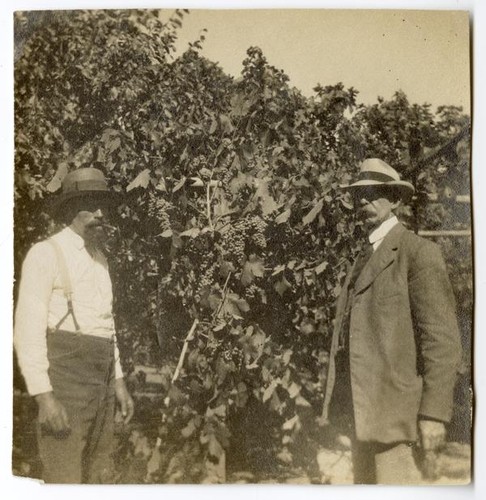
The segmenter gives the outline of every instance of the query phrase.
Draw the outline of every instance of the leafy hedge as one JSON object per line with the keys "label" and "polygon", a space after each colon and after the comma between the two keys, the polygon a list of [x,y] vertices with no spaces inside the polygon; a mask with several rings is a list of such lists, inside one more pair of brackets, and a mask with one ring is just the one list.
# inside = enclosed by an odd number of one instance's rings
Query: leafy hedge
{"label": "leafy hedge", "polygon": [[[369,107],[357,102],[358,91],[340,84],[316,87],[310,99],[291,86],[284,72],[270,65],[259,48],[249,47],[240,79],[234,79],[199,54],[204,34],[181,57],[172,57],[177,32],[187,12],[177,10],[169,21],[163,23],[158,11],[76,11],[57,15],[37,27],[24,46],[15,67],[16,179],[16,271],[29,246],[57,228],[42,209],[44,199],[59,188],[62,175],[75,168],[92,165],[105,171],[113,188],[127,193],[126,201],[114,216],[117,231],[109,248],[116,296],[115,310],[125,370],[130,373],[137,364],[160,366],[163,380],[157,402],[140,411],[143,439],[148,439],[145,467],[151,459],[145,481],[203,480],[204,467],[177,475],[177,450],[183,449],[199,463],[219,462],[227,452],[228,467],[264,469],[299,464],[309,467],[304,450],[318,442],[319,432],[316,422],[322,403],[323,375],[328,356],[334,304],[349,263],[359,249],[362,233],[339,186],[350,179],[364,157],[378,157],[390,163],[418,187],[412,204],[401,208],[401,218],[415,229],[469,228],[469,210],[459,211],[453,195],[469,192],[469,138],[452,140],[470,124],[460,108],[444,105],[434,112],[429,105],[410,104],[402,91]],[[472,299],[470,241],[445,239],[442,244],[452,271],[466,346],[470,346]],[[161,456],[155,442],[174,452]],[[28,23],[29,16],[18,14],[17,24]],[[135,444],[126,442],[125,452],[133,454]],[[445,144],[450,144],[441,154],[429,155]],[[428,192],[439,195],[435,203],[429,203]]]}

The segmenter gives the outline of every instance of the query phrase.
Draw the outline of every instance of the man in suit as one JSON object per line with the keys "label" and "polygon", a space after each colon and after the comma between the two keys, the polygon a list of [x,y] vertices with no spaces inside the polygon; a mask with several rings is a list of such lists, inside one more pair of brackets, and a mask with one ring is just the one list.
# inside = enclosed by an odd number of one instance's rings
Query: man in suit
{"label": "man in suit", "polygon": [[114,481],[111,475],[115,404],[117,400],[126,424],[133,417],[134,405],[125,385],[117,347],[112,307],[112,287],[106,259],[103,253],[105,214],[118,200],[117,193],[109,191],[103,173],[95,168],[80,168],[66,175],[62,183],[62,191],[55,199],[51,207],[55,217],[66,222],[66,227],[48,239],[35,244],[29,251],[23,263],[15,319],[14,343],[20,367],[30,394],[38,403],[38,448],[43,467],[43,480],[49,483],[100,483]]}
{"label": "man in suit", "polygon": [[369,238],[346,278],[337,305],[326,383],[323,419],[332,423],[338,431],[351,435],[354,478],[356,484],[413,484],[421,479],[415,461],[415,443],[425,455],[434,454],[446,440],[446,424],[451,420],[454,388],[461,351],[453,294],[441,253],[437,245],[420,237],[406,229],[396,218],[394,210],[414,193],[413,185],[402,180],[394,169],[380,159],[367,159],[361,165],[358,181],[343,188],[350,193],[357,214],[362,220]]}

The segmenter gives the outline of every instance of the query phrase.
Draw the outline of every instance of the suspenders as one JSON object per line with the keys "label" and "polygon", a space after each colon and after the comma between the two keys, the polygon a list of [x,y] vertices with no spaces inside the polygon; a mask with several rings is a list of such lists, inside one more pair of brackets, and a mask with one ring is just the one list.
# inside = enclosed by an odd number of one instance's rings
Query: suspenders
{"label": "suspenders", "polygon": [[73,291],[70,277],[64,255],[60,246],[54,239],[50,238],[47,240],[55,250],[59,266],[61,281],[68,308],[67,312],[55,326],[55,331],[57,331],[69,315],[72,316],[76,332],[80,332],[80,327],[75,316],[73,307],[72,298]]}

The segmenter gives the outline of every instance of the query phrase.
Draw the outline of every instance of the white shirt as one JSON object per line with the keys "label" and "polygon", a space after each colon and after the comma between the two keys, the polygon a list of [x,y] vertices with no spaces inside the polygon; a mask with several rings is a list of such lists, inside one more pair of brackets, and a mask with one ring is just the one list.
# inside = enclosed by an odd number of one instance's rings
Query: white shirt
{"label": "white shirt", "polygon": [[[53,390],[48,375],[49,364],[47,356],[46,331],[55,327],[68,310],[56,252],[51,243],[44,241],[34,245],[29,251],[23,263],[15,318],[14,341],[20,368],[25,379],[28,391],[32,396]],[[73,293],[72,298],[74,313],[80,328],[79,333],[109,338],[115,335],[114,321],[112,311],[112,287],[106,259],[100,252],[93,257],[86,251],[83,238],[68,227],[51,237],[60,245],[66,261]],[[72,315],[68,315],[58,329],[76,332]],[[117,379],[123,376],[120,363],[118,349],[115,342],[115,375]]]}
{"label": "white shirt", "polygon": [[383,222],[380,226],[371,232],[369,236],[369,241],[373,246],[373,251],[376,251],[379,246],[385,237],[394,226],[399,223],[399,222],[396,216],[392,216],[392,217]]}

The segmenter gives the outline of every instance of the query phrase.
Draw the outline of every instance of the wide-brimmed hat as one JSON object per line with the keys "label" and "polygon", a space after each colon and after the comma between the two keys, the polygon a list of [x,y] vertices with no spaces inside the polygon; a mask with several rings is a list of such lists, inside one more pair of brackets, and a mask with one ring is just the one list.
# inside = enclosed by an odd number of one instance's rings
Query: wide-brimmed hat
{"label": "wide-brimmed hat", "polygon": [[411,197],[415,190],[411,183],[401,180],[398,172],[381,159],[374,158],[364,160],[361,164],[357,182],[347,185],[342,185],[340,189],[349,190],[377,186],[389,188],[398,193],[401,199],[406,199]]}
{"label": "wide-brimmed hat", "polygon": [[114,205],[121,203],[122,199],[121,193],[110,190],[103,172],[95,168],[89,167],[87,168],[79,168],[67,174],[61,182],[61,188],[49,202],[48,205],[49,211],[54,215],[58,215],[65,206],[70,202],[82,198],[86,198]]}

